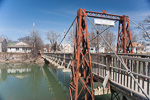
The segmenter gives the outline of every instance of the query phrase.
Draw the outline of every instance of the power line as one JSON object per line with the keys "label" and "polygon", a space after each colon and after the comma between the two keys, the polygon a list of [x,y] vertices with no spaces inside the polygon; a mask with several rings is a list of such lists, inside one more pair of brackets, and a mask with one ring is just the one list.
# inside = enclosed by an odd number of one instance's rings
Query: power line
{"label": "power line", "polygon": [[62,39],[58,46],[56,46],[56,51],[52,52],[54,53],[58,50],[57,49],[61,44],[66,37],[69,31],[73,25],[77,17],[78,16],[76,16],[69,28]]}
{"label": "power line", "polygon": [[98,34],[93,38],[88,42],[90,42],[97,38],[98,36],[108,30],[110,27],[107,27],[107,28],[102,31],[102,32]]}
{"label": "power line", "polygon": [[58,46],[59,47],[65,38],[69,31],[73,25],[76,19],[76,16],[69,28],[61,41]]}
{"label": "power line", "polygon": [[130,21],[140,28],[145,32],[148,34],[150,34],[150,33],[143,28],[139,25],[137,24],[132,20],[127,17]]}
{"label": "power line", "polygon": [[[88,42],[90,42],[97,38],[97,37],[112,27],[110,26],[106,28],[104,30],[98,34],[93,38]],[[115,23],[117,22],[116,20]]]}

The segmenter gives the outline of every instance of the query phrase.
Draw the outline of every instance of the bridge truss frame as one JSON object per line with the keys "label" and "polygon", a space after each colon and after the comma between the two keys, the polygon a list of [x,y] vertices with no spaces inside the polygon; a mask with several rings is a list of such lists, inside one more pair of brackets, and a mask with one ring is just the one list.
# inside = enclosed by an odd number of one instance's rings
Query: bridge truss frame
{"label": "bridge truss frame", "polygon": [[[84,98],[85,100],[90,99],[94,100],[93,87],[93,79],[91,61],[90,48],[89,44],[88,33],[86,16],[91,17],[105,19],[114,20],[119,21],[118,33],[117,48],[117,54],[118,52],[123,53],[133,53],[132,39],[131,36],[130,26],[128,16],[124,15],[123,16],[111,14],[107,14],[106,11],[100,12],[87,11],[84,9],[82,9],[80,8],[77,13],[76,22],[76,26],[74,44],[74,48],[72,65],[71,72],[71,80],[69,89],[70,93],[70,100],[77,100],[83,91],[84,91],[84,97],[83,95],[82,99]],[[79,90],[79,83],[81,86],[81,90]],[[88,88],[90,85],[91,90]],[[84,11],[86,14],[86,15],[82,12]],[[89,98],[88,99],[88,94],[89,94]]]}
{"label": "bridge truss frame", "polygon": [[[79,9],[77,13],[76,22],[76,29],[74,43],[74,49],[72,65],[71,72],[72,72],[71,77],[70,88],[69,86],[70,94],[70,100],[77,100],[81,94],[84,89],[84,96],[81,98],[87,100],[88,98],[88,94],[89,94],[91,99],[94,100],[93,89],[93,80],[92,69],[91,62],[90,49],[88,35],[87,25],[86,16],[82,13],[82,9]],[[81,86],[81,90],[79,90],[79,83]],[[90,89],[88,87],[89,85],[91,88],[91,92]],[[81,76],[80,74],[81,72]],[[83,79],[82,77],[83,75]]]}
{"label": "bridge truss frame", "polygon": [[104,10],[101,12],[85,11],[86,15],[89,17],[98,18],[112,20],[119,21],[118,30],[117,46],[117,53],[133,53],[133,48],[131,34],[130,26],[129,21],[129,17],[125,15],[122,16],[118,15],[110,14],[106,13],[106,11]]}

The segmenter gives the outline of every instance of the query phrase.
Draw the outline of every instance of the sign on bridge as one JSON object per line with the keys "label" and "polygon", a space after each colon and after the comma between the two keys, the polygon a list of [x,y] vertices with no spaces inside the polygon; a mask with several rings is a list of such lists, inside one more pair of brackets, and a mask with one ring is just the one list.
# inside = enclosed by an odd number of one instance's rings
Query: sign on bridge
{"label": "sign on bridge", "polygon": [[109,26],[114,27],[115,25],[115,21],[111,20],[101,19],[94,19],[94,23],[95,25],[104,26]]}

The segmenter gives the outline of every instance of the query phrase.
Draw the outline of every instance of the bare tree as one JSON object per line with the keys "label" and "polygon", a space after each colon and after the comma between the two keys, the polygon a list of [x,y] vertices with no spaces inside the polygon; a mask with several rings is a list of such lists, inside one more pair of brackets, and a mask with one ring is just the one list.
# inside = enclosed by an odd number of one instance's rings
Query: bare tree
{"label": "bare tree", "polygon": [[146,30],[147,30],[147,32],[143,32],[142,34],[142,37],[145,39],[143,40],[150,41],[150,15],[148,15],[141,23],[140,21],[140,25]]}
{"label": "bare tree", "polygon": [[57,46],[56,43],[57,45],[58,41],[60,35],[58,34],[54,31],[49,31],[49,33],[48,31],[46,35],[48,40],[49,40],[50,44],[50,49],[55,51],[56,49],[57,48],[53,46]]}
{"label": "bare tree", "polygon": [[43,47],[49,48],[49,44],[45,44],[45,46]]}
{"label": "bare tree", "polygon": [[35,43],[35,48],[37,51],[42,49],[40,48],[45,45],[44,44],[43,41],[38,32],[37,32],[35,36],[35,40],[36,38]]}
{"label": "bare tree", "polygon": [[43,41],[41,37],[40,36],[38,31],[34,32],[35,33],[31,32],[31,34],[29,36],[21,37],[17,40],[22,41],[26,43],[30,46],[32,47],[32,54],[35,59],[36,59],[37,55],[38,55],[38,51],[42,49],[40,48],[43,47],[44,43],[43,45]]}
{"label": "bare tree", "polygon": [[[89,33],[89,40],[92,40],[90,42],[90,46],[93,47],[97,48],[96,47],[96,43],[97,44],[96,40],[95,35],[96,37],[96,33],[93,31]],[[93,39],[94,37],[95,39]]]}
{"label": "bare tree", "polygon": [[132,42],[137,42],[138,40],[138,34],[134,34],[136,33],[132,30],[131,29],[131,34]]}
{"label": "bare tree", "polygon": [[[104,45],[105,49],[105,52],[111,52],[111,50],[105,42],[101,37],[102,36],[98,36],[98,38],[92,39],[98,35],[96,31],[95,32],[93,27],[91,30],[92,30],[90,34],[89,32],[89,36],[91,37],[89,37],[91,41],[92,38],[91,44],[90,42],[91,46],[92,46],[96,48],[97,48],[97,41],[99,41],[99,44],[102,48]],[[104,29],[105,26],[97,26],[98,30],[101,32],[103,32],[102,34],[105,39],[107,40],[111,47],[113,47],[115,50],[116,36],[113,32],[112,33],[110,29],[104,32],[102,31],[104,31],[105,27]]]}
{"label": "bare tree", "polygon": [[97,45],[97,41],[95,37],[96,37],[96,30],[95,32],[93,27],[92,27],[90,32],[89,33],[89,37],[90,45],[91,47],[95,47],[95,49]]}
{"label": "bare tree", "polygon": [[69,33],[67,39],[66,39],[71,45],[72,47],[74,44],[75,32],[75,30],[74,30],[70,32]]}
{"label": "bare tree", "polygon": [[41,39],[40,35],[38,31],[34,31],[34,29],[32,33],[31,31],[31,37],[32,49],[33,47],[32,53],[34,57],[37,57],[38,51],[42,49],[40,48],[44,46],[42,38]]}
{"label": "bare tree", "polygon": [[0,38],[2,38],[6,39],[7,43],[15,43],[17,41],[14,41],[7,37],[6,35],[2,34],[1,33]]}
{"label": "bare tree", "polygon": [[[112,47],[115,49],[116,47],[115,48],[116,39],[116,35],[112,32],[109,30],[103,33],[103,35],[104,37],[110,45]],[[102,42],[105,47],[105,52],[111,52],[111,50],[109,46],[104,42],[106,41],[104,41]]]}
{"label": "bare tree", "polygon": [[31,36],[26,36],[24,37],[20,37],[18,40],[26,43],[31,46],[32,46],[32,41],[33,41]]}
{"label": "bare tree", "polygon": [[[113,48],[115,49],[116,35],[112,32],[109,30],[107,31],[102,34]],[[96,31],[95,31],[93,27],[92,26],[90,33],[89,31],[89,36],[90,46],[95,48],[96,50],[97,48],[97,37],[96,36],[98,35]],[[105,46],[105,50],[106,52],[110,52],[111,50],[102,39],[99,35],[98,38],[98,40],[100,45],[103,46]],[[73,42],[74,40],[74,33],[70,32],[69,36],[68,37],[68,41],[70,41],[71,43],[75,43]],[[98,27],[98,28],[100,32],[104,30],[104,27]]]}

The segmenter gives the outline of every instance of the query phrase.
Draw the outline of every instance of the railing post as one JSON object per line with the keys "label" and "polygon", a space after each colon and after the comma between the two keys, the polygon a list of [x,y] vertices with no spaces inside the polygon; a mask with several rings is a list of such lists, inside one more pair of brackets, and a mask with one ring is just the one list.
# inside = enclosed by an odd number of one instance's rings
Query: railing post
{"label": "railing post", "polygon": [[65,52],[64,55],[64,67],[66,63],[65,62]]}
{"label": "railing post", "polygon": [[60,66],[61,58],[61,52],[59,55],[59,64]]}
{"label": "railing post", "polygon": [[106,55],[107,61],[106,65],[107,65],[106,71],[107,69],[106,73],[107,71],[107,73],[102,84],[102,85],[103,90],[106,86],[107,83],[108,88],[110,88],[111,74],[111,66],[110,68],[111,60],[111,56],[110,55]]}
{"label": "railing post", "polygon": [[57,50],[56,52],[56,56],[55,54],[56,59],[56,63],[58,59],[57,58]]}
{"label": "railing post", "polygon": [[148,64],[148,76],[150,76],[150,61]]}
{"label": "railing post", "polygon": [[107,70],[109,74],[109,80],[111,80],[111,66],[110,68],[111,62],[111,55],[106,55],[107,59]]}
{"label": "railing post", "polygon": [[111,88],[110,87],[111,75],[111,66],[110,68],[111,62],[111,55],[107,55],[107,68],[109,75],[108,86],[110,90]]}

